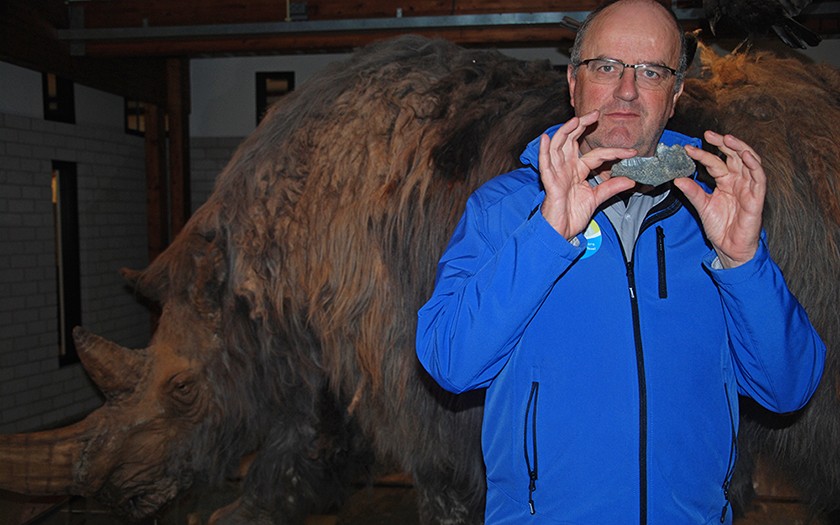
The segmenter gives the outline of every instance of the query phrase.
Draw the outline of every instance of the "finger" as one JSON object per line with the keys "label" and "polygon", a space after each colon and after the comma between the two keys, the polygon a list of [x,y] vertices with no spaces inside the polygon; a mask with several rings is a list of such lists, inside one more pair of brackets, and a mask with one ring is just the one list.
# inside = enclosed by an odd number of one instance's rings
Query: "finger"
{"label": "finger", "polygon": [[629,148],[594,148],[579,158],[588,167],[590,171],[600,166],[605,162],[614,160],[631,158],[638,154],[637,150]]}
{"label": "finger", "polygon": [[732,170],[729,170],[737,172],[741,170],[741,156],[739,152],[731,147],[726,145],[726,137],[728,136],[730,144],[737,144],[738,140],[731,135],[721,135],[715,132],[709,130],[705,132],[704,136],[709,144],[716,146],[721,153],[723,153],[726,158],[726,162]]}
{"label": "finger", "polygon": [[763,194],[763,187],[766,183],[766,176],[763,169],[760,156],[746,143],[733,135],[729,134],[721,136],[712,133],[712,138],[719,140],[721,144],[719,148],[727,157],[727,167],[730,173],[749,177],[752,182],[761,186],[761,191]]}
{"label": "finger", "polygon": [[706,201],[709,197],[708,195],[698,183],[690,178],[684,177],[680,178],[674,179],[674,184],[686,197],[695,209],[700,210],[705,206]]}
{"label": "finger", "polygon": [[599,206],[608,199],[624,191],[631,189],[636,185],[636,182],[626,177],[615,177],[605,181],[593,188],[597,205]]}
{"label": "finger", "polygon": [[557,130],[550,139],[549,145],[552,152],[561,153],[565,145],[570,141],[575,141],[574,133],[580,128],[580,119],[577,117],[573,117]]}
{"label": "finger", "polygon": [[709,174],[714,178],[722,177],[729,174],[729,169],[721,158],[712,153],[690,145],[686,145],[685,148],[686,152],[691,158],[705,166]]}
{"label": "finger", "polygon": [[[723,151],[732,152],[732,157],[729,152],[727,154],[732,161],[730,163],[732,168],[737,169],[740,173],[745,174],[755,183],[764,185],[766,177],[762,165],[762,161],[759,155],[747,144],[733,135],[724,135],[722,138],[723,145],[719,148]],[[735,162],[735,155],[737,155],[737,162]]]}
{"label": "finger", "polygon": [[745,166],[753,172],[761,171],[763,175],[763,168],[762,163],[760,157],[751,151],[745,151],[742,157]]}
{"label": "finger", "polygon": [[584,126],[588,126],[596,122],[599,118],[600,114],[599,110],[595,109],[580,117],[581,123]]}
{"label": "finger", "polygon": [[750,146],[733,135],[728,134],[723,137],[723,145],[738,153],[743,160],[745,154],[749,153],[761,164],[761,159]]}
{"label": "finger", "polygon": [[731,134],[721,135],[709,130],[705,133],[705,137],[709,143],[717,146],[720,151],[726,155],[728,163],[734,163],[731,167],[736,171],[741,171],[747,154],[749,154],[761,165],[761,159],[751,147],[742,140]]}
{"label": "finger", "polygon": [[550,139],[546,133],[540,136],[540,143],[538,157],[538,163],[541,174],[553,173],[553,169],[550,160]]}
{"label": "finger", "polygon": [[743,156],[743,162],[747,172],[753,185],[753,191],[760,195],[762,199],[766,190],[766,175],[758,157],[752,151],[746,151]]}
{"label": "finger", "polygon": [[[598,110],[594,110],[580,117],[574,117],[565,124],[555,133],[554,138],[558,139],[556,145],[553,140],[553,147],[559,149],[561,141],[564,145],[572,140],[576,145],[578,139],[584,134],[587,128],[598,120],[600,113]],[[562,133],[561,137],[556,136],[560,133]]]}

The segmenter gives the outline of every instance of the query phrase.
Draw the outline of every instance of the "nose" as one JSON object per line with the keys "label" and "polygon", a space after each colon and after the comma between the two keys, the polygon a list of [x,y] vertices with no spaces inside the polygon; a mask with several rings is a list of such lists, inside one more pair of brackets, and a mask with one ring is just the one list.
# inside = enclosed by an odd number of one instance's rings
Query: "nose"
{"label": "nose", "polygon": [[616,98],[628,101],[636,99],[638,96],[638,88],[636,80],[636,70],[632,68],[625,68],[617,84],[616,83],[615,94]]}

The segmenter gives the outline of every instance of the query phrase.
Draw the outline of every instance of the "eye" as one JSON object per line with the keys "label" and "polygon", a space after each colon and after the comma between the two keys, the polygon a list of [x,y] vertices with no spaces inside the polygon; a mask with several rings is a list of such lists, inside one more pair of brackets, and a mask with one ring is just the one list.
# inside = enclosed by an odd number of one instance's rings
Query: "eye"
{"label": "eye", "polygon": [[659,80],[663,76],[661,72],[657,69],[649,66],[642,67],[642,75],[646,78],[650,80]]}
{"label": "eye", "polygon": [[170,378],[169,385],[169,395],[176,403],[183,406],[192,404],[195,400],[198,390],[197,384],[193,377],[189,374],[179,374]]}
{"label": "eye", "polygon": [[616,72],[617,70],[615,65],[608,63],[602,62],[597,65],[596,70],[597,72],[605,74],[611,74]]}

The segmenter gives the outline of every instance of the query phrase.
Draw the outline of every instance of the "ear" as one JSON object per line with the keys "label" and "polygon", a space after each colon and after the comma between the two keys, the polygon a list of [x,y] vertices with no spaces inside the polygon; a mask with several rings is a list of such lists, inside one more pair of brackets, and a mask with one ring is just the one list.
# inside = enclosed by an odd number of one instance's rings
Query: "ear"
{"label": "ear", "polygon": [[119,272],[122,278],[127,281],[130,286],[136,287],[139,280],[142,272],[140,271],[124,267],[119,270]]}
{"label": "ear", "polygon": [[576,83],[576,79],[574,73],[574,68],[571,64],[567,64],[567,81],[569,90],[570,102],[571,107],[573,108],[575,107],[574,96],[575,87]]}
{"label": "ear", "polygon": [[151,279],[147,269],[143,271],[126,268],[121,268],[119,271],[121,275],[135,291],[137,293],[144,298],[154,302],[160,302],[163,296],[163,291],[166,285],[166,280],[162,274],[156,277]]}
{"label": "ear", "polygon": [[684,89],[684,79],[683,82],[673,96],[670,114],[668,118],[674,117],[675,109],[676,105],[679,98],[682,94]]}

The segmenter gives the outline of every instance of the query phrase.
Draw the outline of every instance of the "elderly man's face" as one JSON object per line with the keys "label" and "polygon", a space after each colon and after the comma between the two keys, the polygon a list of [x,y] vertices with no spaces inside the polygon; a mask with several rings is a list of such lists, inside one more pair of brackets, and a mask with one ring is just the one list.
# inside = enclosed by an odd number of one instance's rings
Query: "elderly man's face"
{"label": "elderly man's face", "polygon": [[[584,153],[596,147],[619,147],[636,148],[640,156],[651,156],[668,119],[673,115],[674,106],[682,90],[674,91],[676,79],[672,77],[653,89],[639,88],[632,68],[625,69],[623,77],[613,84],[601,84],[593,82],[586,67],[580,66],[574,75],[569,67],[568,77],[572,104],[579,116],[596,109],[600,110],[600,119],[584,137],[581,148]],[[622,3],[606,8],[593,22],[582,44],[580,60],[596,58],[612,58],[627,64],[645,63],[663,65],[677,70],[680,52],[679,33],[672,19],[661,9],[646,3]]]}

